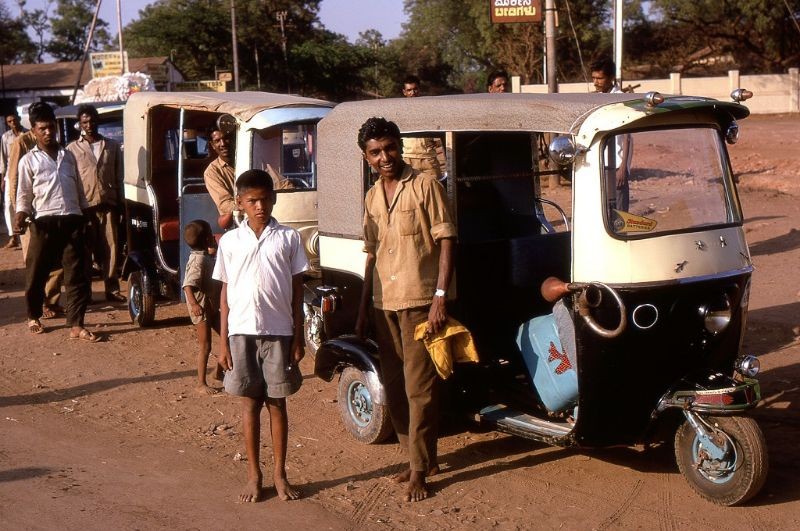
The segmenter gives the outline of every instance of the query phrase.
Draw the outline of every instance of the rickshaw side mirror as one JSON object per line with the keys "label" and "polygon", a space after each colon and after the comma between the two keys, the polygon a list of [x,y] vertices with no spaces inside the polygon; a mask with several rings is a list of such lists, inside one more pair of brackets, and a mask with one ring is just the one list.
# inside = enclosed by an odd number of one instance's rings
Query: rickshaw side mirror
{"label": "rickshaw side mirror", "polygon": [[568,135],[560,135],[553,138],[548,147],[550,159],[560,166],[566,166],[572,163],[578,151],[572,136]]}
{"label": "rickshaw side mirror", "polygon": [[236,119],[232,115],[228,114],[221,114],[217,119],[216,124],[220,131],[227,135],[236,132]]}

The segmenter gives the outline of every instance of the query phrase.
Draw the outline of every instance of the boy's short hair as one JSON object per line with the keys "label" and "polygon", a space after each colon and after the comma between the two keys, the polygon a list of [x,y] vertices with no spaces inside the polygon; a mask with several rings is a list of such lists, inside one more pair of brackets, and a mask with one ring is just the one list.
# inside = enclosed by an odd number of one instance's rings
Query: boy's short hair
{"label": "boy's short hair", "polygon": [[258,169],[251,169],[242,173],[237,179],[235,185],[237,194],[242,194],[253,189],[266,189],[270,192],[274,192],[274,187],[272,178],[266,171]]}
{"label": "boy's short hair", "polygon": [[614,61],[606,57],[605,57],[594,60],[590,65],[590,72],[602,72],[607,76],[613,78],[615,74],[616,68]]}
{"label": "boy's short hair", "polygon": [[76,113],[76,117],[79,121],[81,117],[84,114],[96,119],[99,118],[99,113],[96,107],[90,104],[81,104],[78,108]]}
{"label": "boy's short hair", "polygon": [[30,124],[32,125],[39,122],[55,122],[56,120],[53,109],[46,103],[42,102],[35,102],[29,106],[28,111]]}
{"label": "boy's short hair", "polygon": [[382,117],[371,117],[361,127],[358,134],[358,145],[362,152],[365,151],[367,142],[372,140],[389,137],[399,140],[401,137],[399,128],[394,122],[389,121]]}
{"label": "boy's short hair", "polygon": [[184,229],[184,240],[191,249],[196,250],[205,250],[207,238],[204,236],[208,236],[212,231],[210,224],[204,220],[199,219],[189,222]]}
{"label": "boy's short hair", "polygon": [[417,76],[412,74],[408,74],[404,79],[403,84],[415,84],[419,86],[421,83],[420,78]]}
{"label": "boy's short hair", "polygon": [[490,73],[487,79],[487,86],[492,86],[495,80],[499,78],[504,78],[508,81],[510,79],[508,73],[504,70],[497,70]]}

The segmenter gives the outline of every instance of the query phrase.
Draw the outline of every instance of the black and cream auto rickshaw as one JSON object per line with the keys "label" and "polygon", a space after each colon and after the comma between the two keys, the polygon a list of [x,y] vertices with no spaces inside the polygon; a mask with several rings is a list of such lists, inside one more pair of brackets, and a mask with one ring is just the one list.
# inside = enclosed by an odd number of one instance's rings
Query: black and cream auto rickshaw
{"label": "black and cream auto rickshaw", "polygon": [[[374,180],[356,145],[357,129],[371,115],[396,121],[403,135],[438,139],[446,147],[446,190],[458,232],[454,286],[448,294],[448,311],[472,332],[480,357],[479,365],[460,365],[448,383],[456,398],[450,402],[498,430],[555,445],[589,448],[673,441],[678,467],[694,490],[712,502],[728,506],[754,497],[764,483],[768,466],[763,434],[747,412],[759,402],[758,360],[741,352],[753,268],[744,235],[742,213],[725,144],[737,140],[737,121],[749,114],[740,101],[748,92],[736,91],[734,103],[696,97],[627,94],[471,95],[344,103],[319,123],[319,248],[322,277],[313,306],[321,313],[314,372],[326,381],[339,377],[339,403],[345,425],[359,441],[377,442],[391,433],[375,342],[353,336],[365,264],[362,237],[363,198]],[[545,178],[571,181],[571,192],[559,193],[540,184]],[[554,305],[553,284],[565,295]]]}
{"label": "black and cream auto rickshaw", "polygon": [[129,284],[129,309],[132,320],[142,326],[150,325],[155,317],[156,299],[180,299],[183,270],[190,251],[182,237],[182,229],[190,221],[203,218],[221,235],[217,209],[206,189],[203,178],[204,170],[215,157],[208,149],[210,127],[215,125],[235,136],[235,176],[250,168],[264,169],[273,176],[278,196],[273,215],[282,223],[296,228],[303,236],[311,262],[315,262],[316,212],[316,124],[335,105],[325,101],[288,95],[254,92],[220,93],[142,92],[131,96],[124,109],[125,171],[124,191],[127,226],[127,243],[123,274]]}

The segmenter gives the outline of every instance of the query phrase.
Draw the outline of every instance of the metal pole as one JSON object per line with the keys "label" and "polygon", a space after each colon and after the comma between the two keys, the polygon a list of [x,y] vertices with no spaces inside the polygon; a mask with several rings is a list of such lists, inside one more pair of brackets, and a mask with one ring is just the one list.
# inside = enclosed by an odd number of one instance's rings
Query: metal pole
{"label": "metal pole", "polygon": [[616,81],[622,86],[623,32],[623,0],[614,0],[614,60],[616,69],[615,73]]}
{"label": "metal pole", "polygon": [[547,77],[548,93],[558,93],[556,59],[556,38],[555,17],[556,11],[555,4],[555,0],[546,0],[545,7],[545,18],[547,62]]}
{"label": "metal pole", "polygon": [[122,72],[123,74],[128,71],[127,66],[124,59],[123,36],[122,28],[121,11],[121,0],[116,0],[117,19],[118,25],[118,33],[119,49],[121,65]]}
{"label": "metal pole", "polygon": [[237,93],[240,89],[238,61],[238,50],[236,26],[235,4],[235,0],[231,0],[231,28],[232,36],[233,58],[234,89]]}
{"label": "metal pole", "polygon": [[74,88],[71,100],[71,104],[74,104],[85,64],[89,51],[100,8],[102,0],[97,0],[96,8],[93,17],[83,54],[80,65],[79,71]]}
{"label": "metal pole", "polygon": [[287,93],[291,93],[291,88],[289,71],[287,47],[287,39],[285,33],[285,23],[288,13],[286,10],[276,12],[276,17],[279,21],[281,33],[281,44],[285,67],[285,72],[287,84]]}

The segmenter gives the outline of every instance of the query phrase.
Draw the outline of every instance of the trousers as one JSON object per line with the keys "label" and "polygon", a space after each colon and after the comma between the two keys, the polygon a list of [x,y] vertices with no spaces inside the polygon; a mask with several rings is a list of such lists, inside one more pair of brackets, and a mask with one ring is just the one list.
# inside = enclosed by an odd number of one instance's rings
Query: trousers
{"label": "trousers", "polygon": [[437,464],[437,447],[439,412],[439,390],[436,370],[432,360],[423,343],[414,339],[414,330],[418,324],[427,321],[429,308],[425,307],[397,311],[375,310],[375,326],[378,345],[382,380],[384,385],[390,417],[402,448],[408,452],[411,471],[427,472]]}
{"label": "trousers", "polygon": [[28,319],[37,319],[41,318],[45,292],[45,284],[52,271],[60,264],[63,270],[66,302],[65,310],[67,326],[83,326],[86,309],[91,299],[91,287],[89,278],[86,273],[86,258],[84,236],[84,217],[77,215],[45,216],[34,220],[29,227],[30,236],[26,259],[26,280],[25,295]]}

